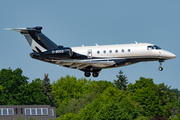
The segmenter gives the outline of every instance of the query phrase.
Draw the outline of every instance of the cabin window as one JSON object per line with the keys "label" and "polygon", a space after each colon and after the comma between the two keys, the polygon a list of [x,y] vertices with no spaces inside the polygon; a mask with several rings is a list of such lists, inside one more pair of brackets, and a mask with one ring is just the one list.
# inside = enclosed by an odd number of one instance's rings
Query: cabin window
{"label": "cabin window", "polygon": [[103,51],[105,55],[106,51],[106,50]]}
{"label": "cabin window", "polygon": [[97,54],[101,53],[99,52],[101,51],[97,51]]}
{"label": "cabin window", "polygon": [[115,50],[116,53],[118,53],[118,50]]}
{"label": "cabin window", "polygon": [[128,49],[128,52],[130,52],[130,49]]}
{"label": "cabin window", "polygon": [[124,51],[124,49],[122,49],[122,54]]}
{"label": "cabin window", "polygon": [[112,50],[109,50],[109,53],[112,53]]}

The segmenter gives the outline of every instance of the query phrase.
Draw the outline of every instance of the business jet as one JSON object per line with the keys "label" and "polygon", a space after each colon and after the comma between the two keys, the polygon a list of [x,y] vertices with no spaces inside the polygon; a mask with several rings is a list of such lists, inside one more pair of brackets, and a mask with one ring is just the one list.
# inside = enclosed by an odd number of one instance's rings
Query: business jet
{"label": "business jet", "polygon": [[93,77],[98,77],[99,74],[102,69],[118,67],[126,66],[140,62],[157,61],[159,61],[160,64],[158,69],[161,71],[163,70],[162,63],[163,61],[171,59],[176,58],[176,55],[172,53],[162,49],[156,45],[148,43],[139,43],[135,42],[134,44],[128,44],[106,45],[101,45],[91,46],[73,47],[65,47],[61,45],[56,44],[47,37],[41,32],[42,28],[42,27],[38,26],[37,27],[27,28],[21,28],[13,29],[9,28],[5,30],[12,30],[17,31],[24,35],[27,40],[33,51],[30,55],[32,58],[46,62],[69,68],[76,69],[83,71],[85,76],[89,77],[92,72]]}

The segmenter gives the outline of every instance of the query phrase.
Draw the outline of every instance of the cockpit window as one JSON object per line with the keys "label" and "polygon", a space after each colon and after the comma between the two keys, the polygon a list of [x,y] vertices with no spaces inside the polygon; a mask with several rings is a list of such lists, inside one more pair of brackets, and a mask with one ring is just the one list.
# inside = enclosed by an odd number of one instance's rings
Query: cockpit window
{"label": "cockpit window", "polygon": [[157,49],[161,49],[159,46],[155,45],[154,44],[154,48]]}
{"label": "cockpit window", "polygon": [[155,48],[152,46],[147,46],[148,51],[149,50],[153,50]]}

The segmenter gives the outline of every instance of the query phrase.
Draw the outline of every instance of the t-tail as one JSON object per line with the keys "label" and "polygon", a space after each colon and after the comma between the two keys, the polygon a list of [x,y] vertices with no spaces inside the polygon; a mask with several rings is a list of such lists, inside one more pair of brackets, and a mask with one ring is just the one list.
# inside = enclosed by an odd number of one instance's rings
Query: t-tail
{"label": "t-tail", "polygon": [[41,32],[42,28],[43,27],[38,26],[38,27],[29,28],[25,28],[9,29],[5,29],[8,30],[12,30],[17,31],[24,35],[28,42],[34,52],[39,52],[39,50],[43,52],[53,49],[55,49],[59,47],[52,41]]}
{"label": "t-tail", "polygon": [[12,30],[17,31],[24,35],[27,40],[33,51],[34,52],[30,54],[31,57],[36,59],[43,60],[48,60],[46,61],[57,59],[68,59],[72,57],[73,53],[71,48],[69,47],[64,47],[60,45],[57,45],[47,37],[41,32],[42,28],[43,27],[37,26],[39,27],[27,28],[22,28],[12,29],[8,28],[5,30]]}

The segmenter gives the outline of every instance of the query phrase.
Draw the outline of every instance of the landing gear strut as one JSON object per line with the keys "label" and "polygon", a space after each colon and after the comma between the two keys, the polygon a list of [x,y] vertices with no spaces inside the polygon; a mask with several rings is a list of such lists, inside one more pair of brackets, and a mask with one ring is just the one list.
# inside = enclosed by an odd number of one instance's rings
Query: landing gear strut
{"label": "landing gear strut", "polygon": [[164,60],[159,60],[160,65],[161,66],[157,69],[160,71],[164,70],[163,69],[163,67],[160,67],[162,66],[162,62],[164,62]]}

